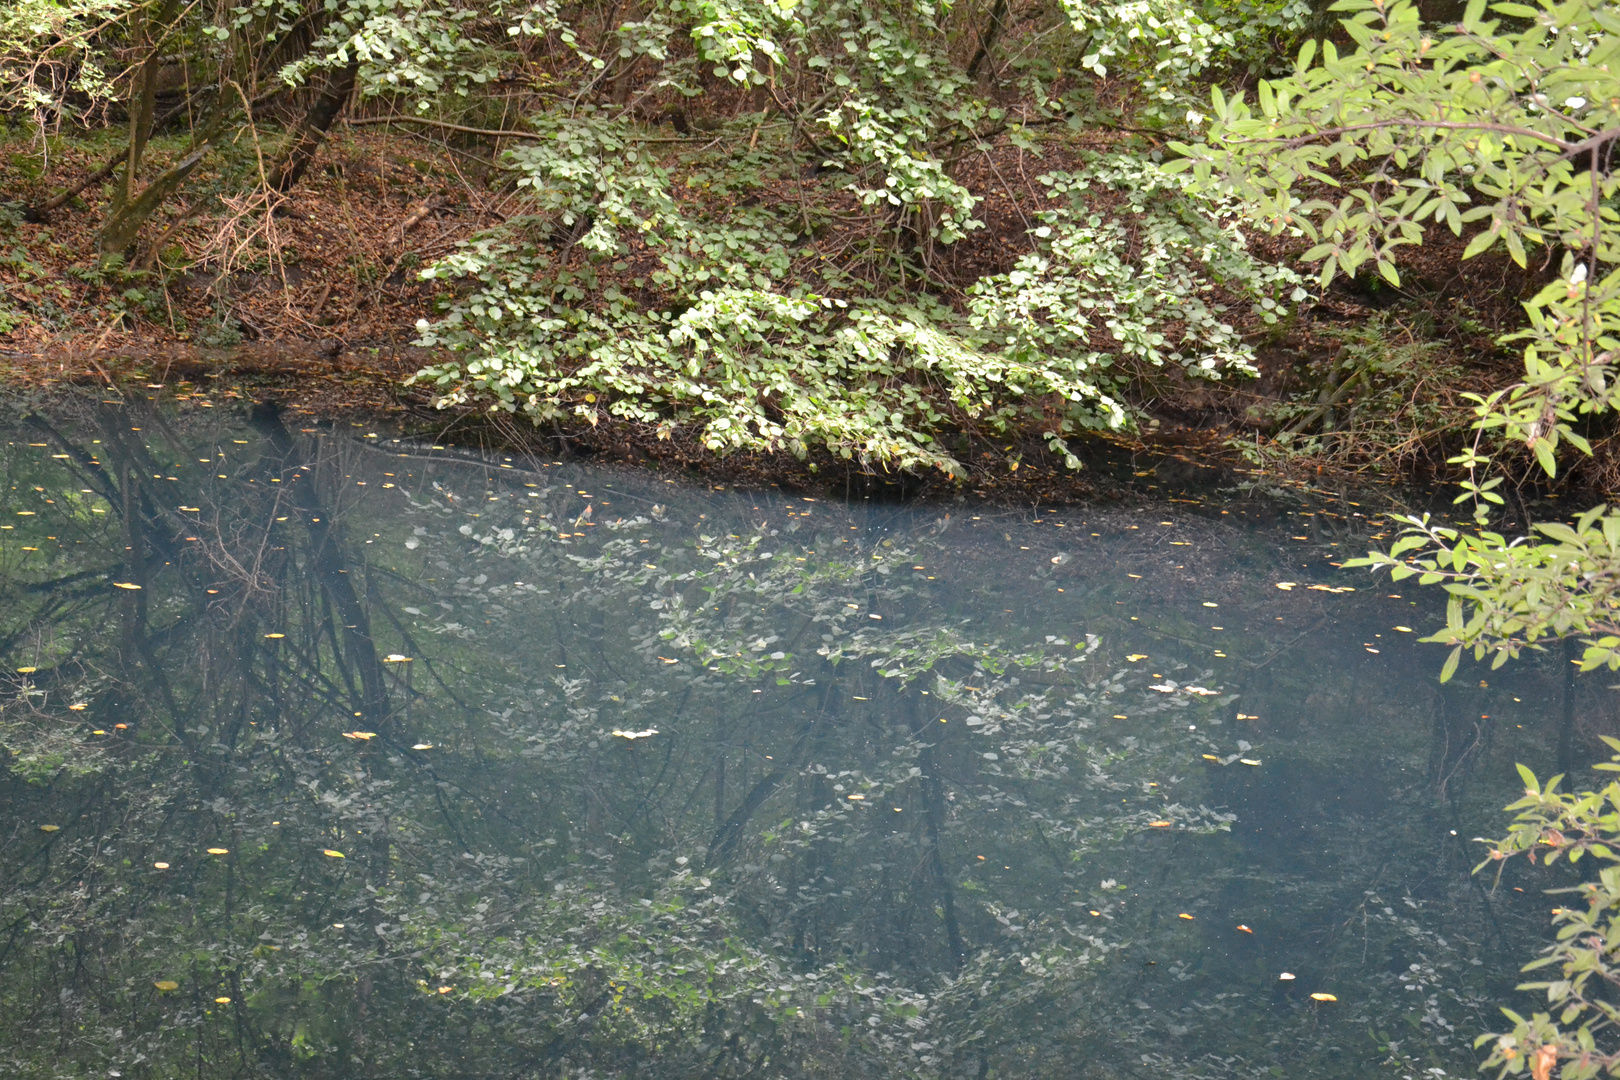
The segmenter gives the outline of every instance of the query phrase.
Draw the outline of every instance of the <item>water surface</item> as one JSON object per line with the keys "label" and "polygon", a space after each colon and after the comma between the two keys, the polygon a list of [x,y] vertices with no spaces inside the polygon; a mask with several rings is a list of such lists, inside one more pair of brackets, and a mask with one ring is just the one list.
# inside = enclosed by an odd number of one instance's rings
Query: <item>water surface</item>
{"label": "water surface", "polygon": [[[696,487],[683,479],[511,455],[484,459],[375,428],[92,400],[6,421],[0,436],[5,773],[0,794],[0,1071],[23,1077],[1341,1077],[1469,1075],[1500,1003],[1532,1007],[1515,974],[1545,940],[1548,881],[1515,865],[1500,883],[1468,874],[1515,792],[1514,761],[1548,772],[1572,751],[1555,663],[1434,680],[1440,657],[1415,641],[1437,618],[1430,597],[1331,565],[1375,540],[1383,520],[1343,499],[1223,495],[1019,513]],[[1578,723],[1603,710],[1584,698],[1569,702]]]}

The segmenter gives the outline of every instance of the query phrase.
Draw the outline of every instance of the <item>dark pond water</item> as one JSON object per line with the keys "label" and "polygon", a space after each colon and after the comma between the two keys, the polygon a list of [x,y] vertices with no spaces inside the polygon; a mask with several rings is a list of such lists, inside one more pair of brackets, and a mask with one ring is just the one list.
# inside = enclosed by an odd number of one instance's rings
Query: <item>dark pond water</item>
{"label": "dark pond water", "polygon": [[1432,598],[1332,566],[1382,527],[1373,511],[1321,496],[1180,495],[1158,502],[996,514],[965,502],[910,505],[698,488],[681,479],[517,457],[477,460],[381,429],[94,400],[4,422],[0,745],[0,1074],[23,1077],[1424,1077],[1473,1073],[1472,1039],[1516,1003],[1516,969],[1545,942],[1551,881],[1515,864],[1500,883],[1468,873],[1516,790],[1515,760],[1547,773],[1608,715],[1600,686],[1570,699],[1551,660],[1436,684]]}

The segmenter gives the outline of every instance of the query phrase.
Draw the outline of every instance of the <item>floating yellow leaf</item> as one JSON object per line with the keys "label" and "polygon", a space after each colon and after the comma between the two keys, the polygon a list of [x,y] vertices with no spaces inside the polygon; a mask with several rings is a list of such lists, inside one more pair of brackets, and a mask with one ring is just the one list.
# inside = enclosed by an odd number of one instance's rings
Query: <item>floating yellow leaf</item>
{"label": "floating yellow leaf", "polygon": [[223,855],[229,853],[229,849],[218,847],[212,847],[207,849],[207,853],[213,855]]}
{"label": "floating yellow leaf", "polygon": [[1336,1002],[1338,999],[1334,994],[1317,992],[1310,995],[1313,1000],[1321,1002]]}
{"label": "floating yellow leaf", "polygon": [[1279,975],[1279,981],[1292,981],[1297,977],[1292,973],[1284,972]]}
{"label": "floating yellow leaf", "polygon": [[1413,632],[1412,628],[1405,626],[1398,625],[1392,628],[1399,632],[1404,632],[1409,633]]}
{"label": "floating yellow leaf", "polygon": [[1218,604],[1214,602],[1203,602],[1202,605],[1207,608],[1214,608],[1218,607]]}
{"label": "floating yellow leaf", "polygon": [[440,986],[437,991],[440,994],[447,994],[452,992],[453,988],[449,986]]}
{"label": "floating yellow leaf", "polygon": [[402,663],[411,662],[412,658],[398,653],[392,653],[383,658],[383,662],[390,663]]}
{"label": "floating yellow leaf", "polygon": [[1148,658],[1148,654],[1130,654],[1125,658],[1130,662],[1136,662]]}
{"label": "floating yellow leaf", "polygon": [[142,588],[139,584],[131,583],[121,583],[115,582],[113,587],[129,590],[138,590]]}
{"label": "floating yellow leaf", "polygon": [[1293,582],[1276,582],[1276,588],[1287,591],[1293,589],[1297,583]]}
{"label": "floating yellow leaf", "polygon": [[268,633],[263,636],[267,639],[281,639],[285,637],[285,633]]}
{"label": "floating yellow leaf", "polygon": [[372,732],[356,731],[342,733],[343,737],[362,741],[366,741],[376,737],[376,733]]}
{"label": "floating yellow leaf", "polygon": [[419,743],[413,745],[412,749],[417,750],[428,750],[434,748],[433,744],[425,743]]}
{"label": "floating yellow leaf", "polygon": [[323,853],[327,856],[340,859],[345,858],[344,854],[339,851],[331,849],[323,849]]}
{"label": "floating yellow leaf", "polygon": [[1173,824],[1169,821],[1160,820],[1154,821],[1148,823],[1150,827],[1158,828],[1169,827]]}
{"label": "floating yellow leaf", "polygon": [[200,512],[200,508],[196,507],[181,506],[177,509],[187,512]]}
{"label": "floating yellow leaf", "polygon": [[69,711],[81,711],[87,709],[88,705],[82,702],[80,703],[75,703],[68,706]]}
{"label": "floating yellow leaf", "polygon": [[1239,759],[1240,763],[1249,766],[1259,766],[1262,764],[1260,760],[1256,759]]}
{"label": "floating yellow leaf", "polygon": [[215,1004],[226,1004],[230,1003],[232,999],[227,996],[222,996],[214,998]]}
{"label": "floating yellow leaf", "polygon": [[629,731],[616,729],[611,732],[611,736],[624,738],[628,740],[634,740],[640,738],[647,738],[659,734],[658,729],[649,728],[639,731]]}
{"label": "floating yellow leaf", "polygon": [[1180,913],[1178,917],[1181,919],[1192,921],[1195,918],[1192,915],[1187,913]]}
{"label": "floating yellow leaf", "polygon": [[1260,718],[1256,715],[1246,714],[1238,711],[1235,718],[1238,720],[1257,720]]}
{"label": "floating yellow leaf", "polygon": [[1253,933],[1252,929],[1242,924],[1238,924],[1236,928],[1240,931],[1243,932],[1252,934]]}
{"label": "floating yellow leaf", "polygon": [[39,826],[39,830],[46,833],[53,833],[60,830],[60,826],[52,824],[48,824]]}
{"label": "floating yellow leaf", "polygon": [[1204,754],[1200,756],[1207,761],[1220,762],[1222,759],[1218,756],[1210,754]]}
{"label": "floating yellow leaf", "polygon": [[161,870],[165,870],[170,868],[170,863],[160,861],[153,864],[154,868]]}
{"label": "floating yellow leaf", "polygon": [[1101,912],[1096,910],[1090,910],[1089,913],[1090,915],[1095,917],[1101,915]]}
{"label": "floating yellow leaf", "polygon": [[153,984],[158,990],[166,992],[177,990],[179,986],[178,982],[171,980],[159,980]]}
{"label": "floating yellow leaf", "polygon": [[97,735],[105,735],[107,731],[98,729],[92,732],[92,734]]}
{"label": "floating yellow leaf", "polygon": [[861,801],[865,799],[864,794],[849,794],[846,799],[853,801]]}
{"label": "floating yellow leaf", "polygon": [[31,674],[37,672],[37,667],[29,666],[16,669],[19,674]]}

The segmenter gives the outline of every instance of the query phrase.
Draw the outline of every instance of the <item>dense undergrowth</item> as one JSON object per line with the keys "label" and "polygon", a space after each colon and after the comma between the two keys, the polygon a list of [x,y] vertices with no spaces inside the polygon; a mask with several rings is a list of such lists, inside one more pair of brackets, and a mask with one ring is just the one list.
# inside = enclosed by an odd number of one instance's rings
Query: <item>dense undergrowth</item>
{"label": "dense undergrowth", "polygon": [[9,115],[0,200],[0,340],[25,353],[311,341],[341,349],[407,346],[421,368],[407,401],[510,412],[591,442],[600,429],[693,441],[711,451],[827,455],[863,470],[983,471],[979,447],[996,447],[1002,470],[1036,459],[1076,469],[1075,437],[1198,438],[1201,452],[1286,469],[1321,469],[1389,478],[1439,474],[1461,437],[1456,394],[1505,381],[1491,337],[1518,316],[1498,291],[1417,259],[1404,289],[1312,288],[1299,229],[1271,238],[1235,199],[1162,173],[1167,139],[1197,134],[1208,83],[1243,86],[1285,64],[1294,40],[1328,21],[1301,4],[860,6],[652,7],[634,17],[594,9],[263,6],[252,18],[83,3],[24,9],[0,42]]}

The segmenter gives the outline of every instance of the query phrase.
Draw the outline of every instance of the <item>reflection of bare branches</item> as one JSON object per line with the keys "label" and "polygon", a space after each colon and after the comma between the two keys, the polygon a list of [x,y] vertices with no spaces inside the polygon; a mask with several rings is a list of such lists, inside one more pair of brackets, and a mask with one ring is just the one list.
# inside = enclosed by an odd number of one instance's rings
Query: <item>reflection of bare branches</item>
{"label": "reflection of bare branches", "polygon": [[[211,529],[199,525],[195,550],[227,581],[234,582],[244,590],[243,600],[276,592],[276,581],[265,569],[266,561],[272,550],[272,527],[268,521],[239,520],[227,528],[216,507]],[[264,518],[273,519],[281,508],[282,498],[278,491],[267,510]]]}
{"label": "reflection of bare branches", "polygon": [[1438,707],[1437,725],[1441,734],[1441,742],[1436,768],[1436,796],[1442,801],[1446,799],[1448,785],[1459,773],[1482,745],[1484,734],[1483,728],[1478,721],[1472,721],[1473,739],[1452,759],[1451,754],[1452,733],[1450,724],[1445,715],[1445,705],[1443,697]]}

